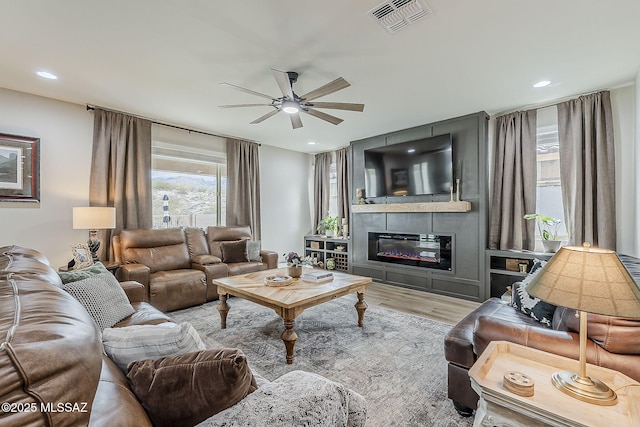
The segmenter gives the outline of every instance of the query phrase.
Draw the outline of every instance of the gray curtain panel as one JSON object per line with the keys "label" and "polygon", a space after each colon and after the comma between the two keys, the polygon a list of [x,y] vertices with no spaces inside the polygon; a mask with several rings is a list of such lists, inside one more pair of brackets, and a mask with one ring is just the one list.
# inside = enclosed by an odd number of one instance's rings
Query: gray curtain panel
{"label": "gray curtain panel", "polygon": [[259,145],[253,142],[231,139],[227,139],[227,146],[226,225],[247,225],[251,227],[253,237],[256,241],[261,239],[260,192],[259,149]]}
{"label": "gray curtain panel", "polygon": [[350,151],[349,146],[336,151],[337,192],[337,209],[338,217],[349,219],[351,207],[350,190]]}
{"label": "gray curtain panel", "polygon": [[567,229],[571,245],[582,245],[585,241],[602,248],[616,250],[615,181],[615,165],[614,136],[610,95],[608,90],[558,104],[558,123],[560,158],[561,184]]}
{"label": "gray curtain panel", "polygon": [[536,205],[537,171],[536,158],[536,110],[530,110],[501,116],[496,118],[496,137],[494,175],[493,181],[489,239],[489,248],[496,249],[534,250],[535,245],[535,234],[534,223],[523,219],[524,214],[535,213]]}
{"label": "gray curtain panel", "polygon": [[329,186],[330,180],[331,152],[323,152],[315,155],[314,182],[314,212],[312,233],[316,233],[317,226],[321,219],[328,215],[330,190]]}
{"label": "gray curtain panel", "polygon": [[93,148],[90,181],[90,206],[107,207],[116,207],[116,228],[112,230],[99,230],[99,236],[102,242],[99,255],[100,259],[114,260],[111,238],[125,228],[152,228],[151,163],[151,121],[115,112],[95,109],[94,114]]}

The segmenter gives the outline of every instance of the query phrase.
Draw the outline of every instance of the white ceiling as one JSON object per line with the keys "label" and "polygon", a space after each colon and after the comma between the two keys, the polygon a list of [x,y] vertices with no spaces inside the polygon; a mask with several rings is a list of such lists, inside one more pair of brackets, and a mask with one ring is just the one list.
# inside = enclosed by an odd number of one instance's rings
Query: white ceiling
{"label": "white ceiling", "polygon": [[[490,114],[631,83],[640,69],[640,0],[559,0],[426,0],[434,14],[392,35],[366,14],[381,2],[377,0],[251,0],[222,2],[209,0],[21,0],[0,0],[0,87],[82,104],[93,104],[191,128],[259,141],[265,144],[306,152],[325,151],[347,145],[350,141],[483,110]],[[270,107],[223,109],[217,105],[241,103],[259,103],[266,100],[218,84],[227,82],[279,97],[279,89],[269,69],[294,70],[301,74],[293,89],[301,95],[342,75],[352,86],[317,100],[366,103],[364,112],[322,110],[345,120],[337,126],[303,114],[303,128],[294,130],[284,112],[254,126],[248,123],[268,112]],[[49,81],[34,75],[38,69],[58,74],[59,80]],[[554,82],[546,88],[534,89],[532,85],[543,78]]]}

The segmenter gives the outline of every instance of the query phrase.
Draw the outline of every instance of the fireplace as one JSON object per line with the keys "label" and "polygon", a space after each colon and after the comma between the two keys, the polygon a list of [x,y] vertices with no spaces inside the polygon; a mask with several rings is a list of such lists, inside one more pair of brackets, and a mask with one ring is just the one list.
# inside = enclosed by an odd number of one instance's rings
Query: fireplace
{"label": "fireplace", "polygon": [[451,270],[452,239],[451,235],[419,234],[413,234],[378,232],[368,232],[368,259],[373,261],[414,266],[442,270]]}

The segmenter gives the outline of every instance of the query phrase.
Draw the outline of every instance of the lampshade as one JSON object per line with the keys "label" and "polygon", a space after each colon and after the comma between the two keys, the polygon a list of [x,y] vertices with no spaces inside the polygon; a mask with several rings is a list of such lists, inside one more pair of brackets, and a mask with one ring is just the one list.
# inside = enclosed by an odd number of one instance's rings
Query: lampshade
{"label": "lampshade", "polygon": [[635,281],[621,262],[616,253],[610,250],[590,247],[586,243],[584,247],[572,246],[562,247],[547,263],[531,281],[526,288],[528,294],[555,305],[586,312],[619,317],[640,318],[640,289]]}
{"label": "lampshade", "polygon": [[111,207],[73,207],[73,229],[87,229],[91,230],[104,229],[111,229],[115,228],[116,224],[115,208]]}

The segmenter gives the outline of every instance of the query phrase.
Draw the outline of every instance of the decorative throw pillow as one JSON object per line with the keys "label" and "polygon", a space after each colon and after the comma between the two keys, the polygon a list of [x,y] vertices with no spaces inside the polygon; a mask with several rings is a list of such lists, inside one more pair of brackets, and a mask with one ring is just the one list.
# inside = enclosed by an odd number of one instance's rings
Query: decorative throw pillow
{"label": "decorative throw pillow", "polygon": [[188,426],[195,425],[223,410],[232,406],[258,388],[243,352],[237,349],[220,349],[194,352],[177,356],[163,358],[155,361],[149,360],[132,362],[127,376],[133,391],[151,419],[155,426]]}
{"label": "decorative throw pillow", "polygon": [[102,263],[98,262],[88,267],[81,269],[75,270],[71,270],[64,272],[58,272],[63,284],[85,279],[89,277],[103,273],[108,272]]}
{"label": "decorative throw pillow", "polygon": [[222,261],[225,263],[234,263],[245,262],[249,261],[247,257],[247,240],[240,240],[236,241],[221,242]]}
{"label": "decorative throw pillow", "polygon": [[105,272],[79,280],[63,284],[63,289],[69,293],[81,303],[92,317],[102,331],[103,330],[112,326],[126,317],[132,315],[135,311],[131,305],[123,289],[113,275],[109,272]]}
{"label": "decorative throw pillow", "polygon": [[540,299],[530,296],[525,289],[527,285],[546,263],[547,262],[535,259],[530,272],[525,279],[524,278],[513,296],[512,305],[515,309],[528,315],[542,324],[548,327],[552,326],[553,315],[556,309],[556,306],[540,300]]}
{"label": "decorative throw pillow", "polygon": [[247,241],[246,245],[247,251],[247,257],[249,261],[256,262],[262,262],[263,260],[260,254],[261,248],[261,241]]}
{"label": "decorative throw pillow", "polygon": [[205,349],[206,347],[195,329],[190,323],[177,324],[172,322],[167,322],[156,325],[135,325],[118,328],[108,328],[103,331],[103,344],[105,351],[110,358],[126,373],[128,364],[133,361],[149,359],[155,360],[168,356],[172,356]]}

